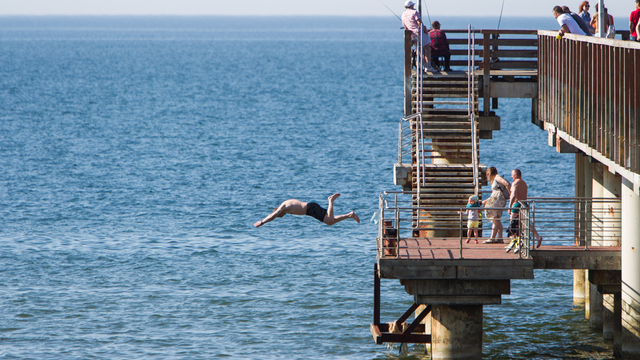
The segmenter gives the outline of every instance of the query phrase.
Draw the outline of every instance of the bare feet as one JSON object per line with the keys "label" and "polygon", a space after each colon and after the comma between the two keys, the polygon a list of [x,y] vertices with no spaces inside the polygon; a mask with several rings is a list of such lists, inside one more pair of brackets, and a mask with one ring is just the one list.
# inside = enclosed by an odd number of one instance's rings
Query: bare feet
{"label": "bare feet", "polygon": [[338,193],[336,193],[328,197],[328,199],[331,203],[331,201],[335,201],[335,199],[336,199],[342,194]]}
{"label": "bare feet", "polygon": [[254,223],[254,225],[256,228],[261,226],[263,225],[262,221],[257,221],[259,222]]}
{"label": "bare feet", "polygon": [[[351,218],[357,221],[357,223],[360,223],[360,219],[359,218],[355,213],[356,212],[352,212],[349,214]],[[338,193],[337,195],[339,195]]]}

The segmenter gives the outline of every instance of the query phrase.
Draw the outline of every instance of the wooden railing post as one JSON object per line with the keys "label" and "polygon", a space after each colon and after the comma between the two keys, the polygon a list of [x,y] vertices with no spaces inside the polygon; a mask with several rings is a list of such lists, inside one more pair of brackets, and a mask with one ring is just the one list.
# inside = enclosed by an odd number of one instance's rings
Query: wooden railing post
{"label": "wooden railing post", "polygon": [[489,116],[490,112],[490,79],[491,57],[491,38],[489,33],[483,32],[483,97],[483,110],[484,116]]}

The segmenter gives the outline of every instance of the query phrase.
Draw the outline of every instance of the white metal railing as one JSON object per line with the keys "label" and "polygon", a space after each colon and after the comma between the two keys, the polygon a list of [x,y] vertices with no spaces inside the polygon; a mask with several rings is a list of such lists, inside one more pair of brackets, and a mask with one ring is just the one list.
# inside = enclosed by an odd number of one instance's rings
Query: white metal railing
{"label": "white metal railing", "polygon": [[[588,250],[596,246],[620,246],[620,199],[602,198],[531,198],[523,203],[518,218],[520,223],[518,237],[521,241],[520,251],[516,254],[518,258],[529,258],[536,248],[538,235],[542,238],[542,244],[548,246],[570,246],[574,249]],[[466,243],[466,218],[461,207],[417,207],[412,205],[411,197],[415,192],[392,191],[380,193],[379,200],[377,250],[378,258],[410,258],[409,252],[444,250],[459,254],[459,259],[464,257],[463,251],[473,247],[474,251],[489,250],[495,251],[495,247],[484,247]],[[406,241],[410,240],[428,240],[427,237],[415,236],[424,230],[431,231],[445,231],[458,235],[447,239],[446,245],[434,245],[429,241]],[[509,246],[509,241],[506,234],[509,222],[508,208],[481,208],[481,210],[503,210],[507,216],[502,216],[504,246]],[[491,232],[491,221],[483,217],[479,228],[484,232]],[[480,236],[480,240],[485,240],[488,236]],[[429,216],[420,213],[427,211]]]}

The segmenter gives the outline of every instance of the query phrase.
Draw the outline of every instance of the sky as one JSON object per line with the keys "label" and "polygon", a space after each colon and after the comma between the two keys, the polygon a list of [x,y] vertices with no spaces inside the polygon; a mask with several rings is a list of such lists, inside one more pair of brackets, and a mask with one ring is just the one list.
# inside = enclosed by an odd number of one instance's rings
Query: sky
{"label": "sky", "polygon": [[[404,0],[247,0],[240,1],[224,0],[0,0],[0,15],[240,15],[276,16],[307,15],[370,16],[394,16],[387,6],[397,15],[402,14]],[[503,0],[429,0],[425,2],[429,13],[434,16],[499,16]],[[574,0],[570,3],[563,3],[558,0],[537,0],[533,1],[513,0],[504,0],[504,10],[503,17],[523,17],[551,16],[551,9],[556,5],[567,5],[576,13],[582,0]],[[624,20],[624,25],[628,24],[629,13],[634,10],[634,0],[610,0],[604,2],[615,19]],[[626,26],[617,23],[616,27],[623,30]],[[596,4],[598,0],[590,0],[592,7]],[[592,8],[591,13],[596,10]]]}

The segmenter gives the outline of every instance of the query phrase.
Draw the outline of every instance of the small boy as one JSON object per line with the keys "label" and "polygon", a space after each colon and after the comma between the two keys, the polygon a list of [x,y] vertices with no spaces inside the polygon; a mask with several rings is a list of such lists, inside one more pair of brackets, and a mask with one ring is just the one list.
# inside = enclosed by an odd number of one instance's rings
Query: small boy
{"label": "small boy", "polygon": [[469,243],[473,231],[476,245],[478,242],[479,214],[481,205],[479,201],[478,196],[473,195],[469,197],[468,202],[466,206],[467,210],[465,211],[468,216],[467,228],[468,227],[467,235],[467,239],[466,243]]}

